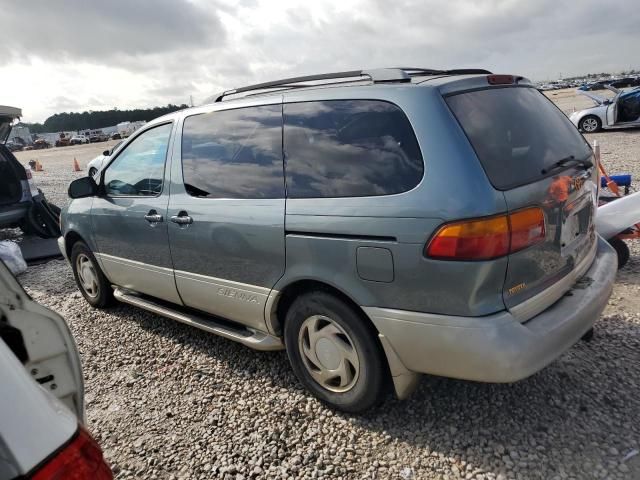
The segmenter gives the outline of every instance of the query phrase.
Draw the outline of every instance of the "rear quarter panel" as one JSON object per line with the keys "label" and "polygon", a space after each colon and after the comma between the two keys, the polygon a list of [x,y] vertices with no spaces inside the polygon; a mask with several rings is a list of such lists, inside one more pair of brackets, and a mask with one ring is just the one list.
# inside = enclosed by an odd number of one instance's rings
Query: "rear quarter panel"
{"label": "rear quarter panel", "polygon": [[[440,225],[450,220],[487,216],[506,211],[504,196],[490,185],[468,141],[436,88],[405,86],[355,87],[334,92],[330,89],[285,94],[284,102],[345,99],[378,99],[391,102],[402,108],[413,126],[424,160],[424,176],[417,187],[402,194],[374,197],[287,199],[286,212],[286,272],[274,289],[281,290],[294,281],[302,279],[315,279],[335,286],[361,305],[456,315],[484,315],[505,309],[501,294],[507,259],[486,262],[445,262],[424,258],[423,251],[428,240]],[[363,246],[388,248],[392,253],[394,273],[392,282],[365,281],[357,275],[356,249]],[[372,237],[388,237],[381,241]]]}

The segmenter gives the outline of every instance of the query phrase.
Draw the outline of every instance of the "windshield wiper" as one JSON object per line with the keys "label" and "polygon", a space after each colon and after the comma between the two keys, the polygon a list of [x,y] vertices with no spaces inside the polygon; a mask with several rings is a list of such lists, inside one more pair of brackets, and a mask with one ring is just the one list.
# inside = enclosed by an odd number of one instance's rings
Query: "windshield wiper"
{"label": "windshield wiper", "polygon": [[556,169],[567,166],[574,163],[581,166],[586,170],[593,167],[593,163],[588,159],[576,159],[574,155],[570,155],[559,160],[554,163],[549,167],[541,170],[541,174],[545,175]]}

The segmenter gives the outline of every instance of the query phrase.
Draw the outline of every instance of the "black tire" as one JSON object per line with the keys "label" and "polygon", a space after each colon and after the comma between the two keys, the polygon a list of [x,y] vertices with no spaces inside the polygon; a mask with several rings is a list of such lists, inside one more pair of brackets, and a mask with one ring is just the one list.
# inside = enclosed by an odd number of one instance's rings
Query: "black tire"
{"label": "black tire", "polygon": [[602,127],[602,122],[597,116],[593,115],[587,115],[580,120],[579,125],[580,130],[585,133],[595,133],[600,131]]}
{"label": "black tire", "polygon": [[628,245],[622,240],[616,237],[612,237],[614,238],[608,239],[608,243],[614,248],[617,254],[618,258],[618,270],[624,267],[628,261],[630,257],[630,251]]}
{"label": "black tire", "polygon": [[88,171],[88,176],[90,177],[94,177],[94,176],[97,171],[98,170],[94,167],[90,167]]}
{"label": "black tire", "polygon": [[[112,286],[102,271],[94,255],[85,243],[81,241],[77,241],[73,246],[71,251],[70,260],[75,280],[78,287],[87,302],[92,306],[96,308],[105,308],[113,304],[114,300]],[[90,262],[93,269],[96,288],[95,294],[88,292],[85,288],[81,279],[85,274],[78,271],[78,258],[83,258]]]}
{"label": "black tire", "polygon": [[24,232],[34,234],[44,239],[56,237],[56,233],[51,230],[47,222],[43,217],[43,213],[40,206],[34,202],[28,209],[25,219],[23,221],[25,225],[23,229]]}
{"label": "black tire", "polygon": [[[314,291],[302,295],[293,301],[285,316],[284,337],[288,356],[294,372],[302,384],[319,399],[334,408],[350,413],[358,413],[368,410],[384,398],[386,392],[388,369],[382,350],[373,331],[353,308],[337,297],[323,291]],[[353,375],[354,383],[345,391],[333,391],[317,382],[312,376],[305,362],[311,362],[304,359],[300,347],[301,337],[305,322],[316,316],[321,316],[329,319],[346,333],[346,337],[340,334],[347,345],[351,345],[357,354],[358,364],[357,375]]]}

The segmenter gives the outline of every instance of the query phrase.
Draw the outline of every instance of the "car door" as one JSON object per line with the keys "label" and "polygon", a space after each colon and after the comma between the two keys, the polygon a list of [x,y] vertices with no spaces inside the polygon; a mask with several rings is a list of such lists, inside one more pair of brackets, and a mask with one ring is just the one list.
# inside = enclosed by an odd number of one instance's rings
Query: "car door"
{"label": "car door", "polygon": [[175,285],[168,241],[166,214],[169,197],[169,189],[165,184],[165,167],[173,123],[169,122],[146,129],[121,148],[105,168],[100,178],[100,196],[94,200],[91,214],[98,257],[110,281],[119,286],[176,303],[181,303]]}
{"label": "car door", "polygon": [[260,329],[264,329],[264,308],[271,289],[284,272],[285,261],[284,230],[284,183],[282,149],[282,113],[280,104],[204,113],[184,118],[181,141],[175,142],[169,210],[169,237],[177,287],[185,305]]}
{"label": "car door", "polygon": [[609,85],[605,85],[605,88],[613,92],[615,95],[611,100],[607,107],[606,113],[607,125],[610,126],[614,126],[618,121],[618,103],[621,95],[623,91]]}

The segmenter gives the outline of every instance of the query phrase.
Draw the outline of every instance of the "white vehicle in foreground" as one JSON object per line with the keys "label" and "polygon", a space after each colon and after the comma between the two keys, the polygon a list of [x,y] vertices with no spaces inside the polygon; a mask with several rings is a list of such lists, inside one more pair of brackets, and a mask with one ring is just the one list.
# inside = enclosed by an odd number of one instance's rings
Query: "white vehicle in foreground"
{"label": "white vehicle in foreground", "polygon": [[103,458],[101,449],[84,427],[84,388],[79,354],[68,327],[62,317],[32,300],[22,288],[2,261],[0,261],[0,413],[0,480],[25,479],[40,480],[51,479],[106,480],[112,478],[111,470]]}
{"label": "white vehicle in foreground", "polygon": [[620,90],[609,85],[603,86],[615,94],[613,98],[608,98],[589,91],[580,89],[576,90],[577,93],[588,97],[594,101],[595,106],[590,108],[574,112],[569,117],[573,124],[585,133],[593,133],[604,129],[617,128],[640,127],[640,87],[636,87],[630,90]]}
{"label": "white vehicle in foreground", "polygon": [[122,141],[120,141],[109,150],[105,150],[102,154],[98,156],[93,159],[88,163],[87,168],[88,176],[93,177],[98,173],[107,162],[113,152],[117,150],[122,143]]}

